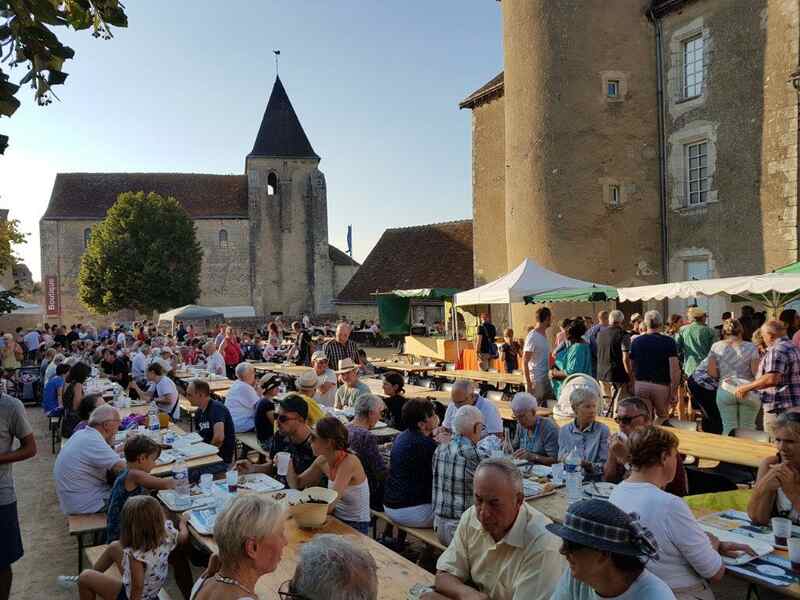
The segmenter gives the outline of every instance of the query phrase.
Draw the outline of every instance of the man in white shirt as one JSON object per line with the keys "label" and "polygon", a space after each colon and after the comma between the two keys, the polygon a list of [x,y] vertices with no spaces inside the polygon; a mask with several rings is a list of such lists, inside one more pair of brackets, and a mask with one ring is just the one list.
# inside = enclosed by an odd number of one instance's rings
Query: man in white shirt
{"label": "man in white shirt", "polygon": [[136,349],[132,357],[131,367],[132,377],[138,381],[145,377],[146,370],[148,361],[149,347],[147,344],[140,344]]}
{"label": "man in white shirt", "polygon": [[309,330],[310,330],[311,326],[311,321],[310,317],[306,314],[304,313],[302,318],[303,328]]}
{"label": "man in white shirt", "polygon": [[504,434],[502,419],[496,406],[490,401],[485,398],[473,394],[472,384],[466,380],[456,380],[451,391],[451,402],[448,406],[441,426],[450,432],[454,431],[453,422],[456,413],[460,407],[467,405],[473,405],[483,413],[485,427],[482,432],[482,437],[489,435],[495,435],[502,439]]}
{"label": "man in white shirt", "polygon": [[61,509],[64,514],[90,514],[104,510],[111,491],[107,476],[110,471],[116,475],[125,468],[126,463],[110,446],[120,426],[120,415],[114,407],[105,403],[97,407],[90,416],[88,427],[74,433],[64,445],[57,456],[53,471]]}
{"label": "man in white shirt", "polygon": [[237,365],[235,371],[237,379],[227,392],[225,402],[233,420],[236,433],[251,431],[255,429],[255,410],[260,398],[255,389],[255,371],[250,363],[242,362]]}
{"label": "man in white shirt", "polygon": [[328,367],[328,358],[324,351],[316,351],[312,356],[311,363],[318,380],[316,391],[313,398],[318,404],[330,407],[334,407],[337,384],[337,378],[335,372]]}
{"label": "man in white shirt", "polygon": [[159,411],[166,413],[174,421],[180,420],[180,411],[178,390],[175,384],[166,374],[160,362],[153,362],[147,368],[146,375],[149,386],[147,391],[142,390],[135,381],[131,381],[129,385],[138,393],[140,398],[147,402],[155,401]]}
{"label": "man in white shirt", "polygon": [[27,350],[29,360],[35,360],[41,343],[41,338],[38,330],[32,329],[23,337],[23,341]]}
{"label": "man in white shirt", "polygon": [[208,342],[204,348],[207,359],[206,368],[208,372],[216,375],[225,376],[226,374],[226,370],[224,358],[221,353],[217,349],[217,344],[214,342]]}
{"label": "man in white shirt", "polygon": [[555,400],[555,398],[549,377],[549,343],[546,333],[551,323],[551,311],[546,307],[540,307],[536,312],[536,325],[528,334],[525,340],[522,365],[526,388],[526,392],[533,394],[540,406],[546,406],[548,400]]}
{"label": "man in white shirt", "polygon": [[119,349],[121,349],[125,347],[127,339],[124,327],[120,326],[119,334],[117,334],[116,341]]}

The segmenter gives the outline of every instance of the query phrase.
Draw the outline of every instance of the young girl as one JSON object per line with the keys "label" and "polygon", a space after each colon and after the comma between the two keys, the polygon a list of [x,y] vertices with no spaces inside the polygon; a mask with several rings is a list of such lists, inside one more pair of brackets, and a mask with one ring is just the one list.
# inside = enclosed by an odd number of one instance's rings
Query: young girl
{"label": "young girl", "polygon": [[505,367],[507,373],[512,373],[519,368],[519,359],[521,352],[520,344],[514,339],[513,329],[508,328],[504,330],[504,342],[501,347],[501,351],[500,356],[504,363]]}
{"label": "young girl", "polygon": [[124,452],[126,460],[126,468],[118,475],[112,488],[107,514],[106,544],[108,544],[120,538],[120,517],[127,500],[135,496],[146,494],[151,490],[175,489],[174,479],[156,477],[149,474],[156,462],[161,452],[160,446],[156,442],[144,435],[135,435],[127,440],[124,446]]}
{"label": "young girl", "polygon": [[[93,569],[84,570],[79,576],[78,585],[81,600],[95,600],[98,596],[105,599],[114,598],[118,600],[156,600],[167,576],[169,555],[176,545],[188,541],[189,534],[186,524],[187,515],[182,516],[178,531],[165,516],[157,499],[144,495],[131,498],[126,502],[122,512],[120,539],[108,545]],[[122,575],[121,579],[114,575],[105,573],[112,565],[116,565]]]}

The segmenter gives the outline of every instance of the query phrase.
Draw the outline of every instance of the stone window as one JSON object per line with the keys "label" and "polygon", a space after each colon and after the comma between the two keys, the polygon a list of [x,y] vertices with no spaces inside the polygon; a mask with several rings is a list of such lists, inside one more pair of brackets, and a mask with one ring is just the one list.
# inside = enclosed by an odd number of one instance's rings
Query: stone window
{"label": "stone window", "polygon": [[620,84],[619,80],[608,80],[607,85],[607,98],[616,98],[619,96]]}
{"label": "stone window", "polygon": [[277,176],[274,172],[270,172],[267,179],[267,195],[269,196],[276,195],[278,186]]}
{"label": "stone window", "polygon": [[607,103],[622,103],[628,93],[628,73],[621,71],[609,70],[600,72],[600,77],[602,85],[602,98]]}
{"label": "stone window", "polygon": [[688,206],[692,206],[706,203],[708,199],[708,194],[710,187],[710,182],[708,166],[708,144],[706,140],[704,140],[684,145],[685,163],[685,170],[687,186],[686,193],[687,202]]}
{"label": "stone window", "polygon": [[702,34],[698,34],[683,41],[682,46],[682,95],[684,99],[690,99],[701,95],[703,90],[704,74],[704,42]]}
{"label": "stone window", "polygon": [[91,235],[91,228],[88,227],[84,229],[83,234],[83,248],[87,248],[90,241]]}
{"label": "stone window", "polygon": [[609,205],[612,207],[619,207],[621,203],[621,193],[620,186],[615,184],[609,185]]}
{"label": "stone window", "polygon": [[221,229],[218,234],[219,248],[228,248],[229,243],[228,242],[228,233],[226,229]]}

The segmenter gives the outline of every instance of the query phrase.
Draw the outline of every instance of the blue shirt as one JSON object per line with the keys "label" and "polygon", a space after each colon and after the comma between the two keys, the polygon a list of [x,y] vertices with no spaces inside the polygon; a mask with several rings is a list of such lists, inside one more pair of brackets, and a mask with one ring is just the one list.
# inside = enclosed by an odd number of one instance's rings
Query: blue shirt
{"label": "blue shirt", "polygon": [[599,481],[602,477],[604,466],[608,459],[609,443],[609,429],[605,424],[595,421],[588,427],[582,431],[578,428],[575,419],[561,428],[559,432],[559,451],[561,455],[568,455],[576,446],[583,461],[591,462],[594,468],[592,474],[584,473],[587,480]]}
{"label": "blue shirt", "polygon": [[415,429],[408,429],[398,435],[392,447],[390,458],[390,470],[384,494],[384,505],[390,508],[403,508],[428,504],[432,503],[433,468],[432,463],[437,444],[434,440]]}
{"label": "blue shirt", "polygon": [[205,410],[200,409],[196,412],[195,419],[197,426],[197,431],[202,436],[203,441],[210,444],[213,437],[213,430],[216,423],[224,422],[224,440],[219,450],[219,454],[225,464],[232,464],[234,455],[236,445],[234,423],[229,411],[223,404],[211,398]]}
{"label": "blue shirt", "polygon": [[146,493],[144,487],[139,485],[130,492],[125,487],[125,481],[129,473],[129,469],[125,468],[117,477],[113,486],[109,500],[107,514],[106,545],[119,539],[120,534],[121,512],[128,498]]}
{"label": "blue shirt", "polygon": [[545,455],[549,457],[557,459],[559,455],[559,427],[554,421],[548,418],[541,417],[537,417],[532,433],[526,428],[518,424],[517,427],[517,437],[514,441],[514,449],[523,449],[538,455]]}
{"label": "blue shirt", "polygon": [[46,414],[50,414],[58,408],[58,390],[64,386],[64,379],[62,376],[54,375],[44,387],[42,407]]}

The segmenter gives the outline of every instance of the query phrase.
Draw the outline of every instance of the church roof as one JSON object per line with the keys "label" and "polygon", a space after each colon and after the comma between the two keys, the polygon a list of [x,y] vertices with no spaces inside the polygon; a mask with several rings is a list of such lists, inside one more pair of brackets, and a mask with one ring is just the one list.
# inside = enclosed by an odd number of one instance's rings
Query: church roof
{"label": "church roof", "polygon": [[488,82],[473,92],[458,104],[460,109],[467,108],[472,109],[484,100],[495,94],[501,94],[504,89],[504,72],[501,72]]}
{"label": "church roof", "polygon": [[248,218],[248,186],[246,175],[183,174],[179,173],[60,173],[56,175],[48,207],[42,219],[47,220],[87,219],[92,220],[105,218],[107,211],[115,202],[120,193],[132,191],[155,192],[163,196],[172,196],[184,207],[192,218]]}
{"label": "church roof", "polygon": [[335,302],[339,304],[375,302],[373,293],[390,291],[396,289],[409,289],[439,287],[449,287],[465,290],[473,287],[473,232],[471,219],[409,227],[387,229],[383,234],[364,262],[339,294]]}
{"label": "church roof", "polygon": [[310,158],[319,160],[319,156],[314,151],[290,102],[280,78],[277,76],[252,150],[248,156],[255,157]]}
{"label": "church roof", "polygon": [[329,244],[329,257],[335,266],[353,266],[358,267],[360,264],[346,253],[332,245]]}

